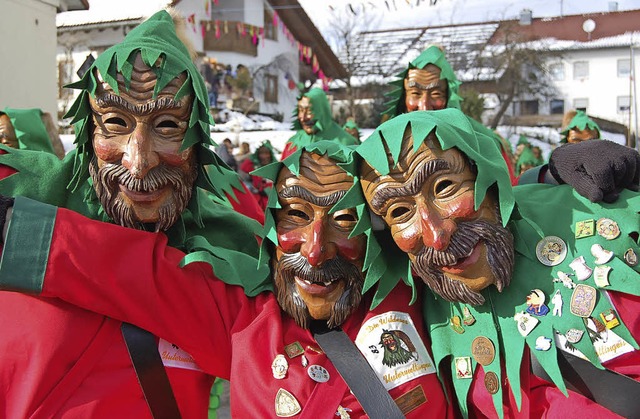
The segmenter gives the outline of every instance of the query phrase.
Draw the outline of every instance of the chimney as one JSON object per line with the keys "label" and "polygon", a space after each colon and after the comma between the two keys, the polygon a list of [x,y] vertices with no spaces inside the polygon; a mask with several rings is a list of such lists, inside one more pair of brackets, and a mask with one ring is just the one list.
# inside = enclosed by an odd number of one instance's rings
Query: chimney
{"label": "chimney", "polygon": [[531,25],[532,21],[532,11],[529,9],[524,9],[520,12],[519,23],[521,25]]}
{"label": "chimney", "polygon": [[608,11],[611,12],[617,12],[618,10],[618,2],[616,1],[609,1],[608,6]]}

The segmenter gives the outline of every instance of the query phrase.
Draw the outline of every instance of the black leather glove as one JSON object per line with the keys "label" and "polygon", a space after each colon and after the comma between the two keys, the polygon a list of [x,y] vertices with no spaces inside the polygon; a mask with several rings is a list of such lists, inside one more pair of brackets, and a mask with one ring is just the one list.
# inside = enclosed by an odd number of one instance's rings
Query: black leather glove
{"label": "black leather glove", "polygon": [[14,198],[4,196],[0,195],[0,244],[4,244],[3,236],[3,232],[5,224],[8,209],[13,206],[14,202]]}
{"label": "black leather glove", "polygon": [[626,188],[636,191],[640,190],[640,154],[634,149],[606,140],[590,140],[578,143],[566,144],[554,150],[550,156],[549,165],[550,172],[558,182],[569,184],[580,194],[593,202],[603,201],[609,203],[617,201],[620,191]]}

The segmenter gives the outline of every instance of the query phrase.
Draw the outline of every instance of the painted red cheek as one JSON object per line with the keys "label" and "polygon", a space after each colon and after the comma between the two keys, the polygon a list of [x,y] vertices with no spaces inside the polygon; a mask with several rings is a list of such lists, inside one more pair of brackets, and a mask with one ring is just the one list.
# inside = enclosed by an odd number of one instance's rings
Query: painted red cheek
{"label": "painted red cheek", "polygon": [[432,109],[435,110],[439,110],[444,109],[446,105],[446,101],[443,99],[436,99],[432,101]]}
{"label": "painted red cheek", "polygon": [[176,148],[176,152],[159,152],[160,159],[166,164],[172,166],[178,166],[182,165],[186,161],[187,161],[190,155],[188,152],[184,153],[178,153]]}
{"label": "painted red cheek", "polygon": [[392,236],[395,242],[402,251],[409,253],[413,251],[416,247],[416,242],[419,241],[419,236],[416,224],[413,224]]}
{"label": "painted red cheek", "polygon": [[121,148],[117,142],[101,141],[94,141],[94,150],[98,159],[107,162],[115,162],[120,160],[122,156],[123,152]]}
{"label": "painted red cheek", "polygon": [[347,260],[351,261],[355,261],[364,258],[365,249],[364,240],[361,238],[357,238],[349,239],[345,238],[336,239],[335,244],[340,255]]}
{"label": "painted red cheek", "polygon": [[279,247],[286,253],[295,253],[299,251],[301,246],[304,241],[304,237],[302,233],[299,229],[283,232],[278,232],[278,239]]}

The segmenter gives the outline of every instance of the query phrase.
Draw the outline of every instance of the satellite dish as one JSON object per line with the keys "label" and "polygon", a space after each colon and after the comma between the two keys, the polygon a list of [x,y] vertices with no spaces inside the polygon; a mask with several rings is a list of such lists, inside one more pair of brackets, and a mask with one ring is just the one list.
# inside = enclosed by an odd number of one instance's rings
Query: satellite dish
{"label": "satellite dish", "polygon": [[584,21],[582,27],[585,32],[589,34],[595,30],[596,25],[595,21],[591,19],[588,19]]}

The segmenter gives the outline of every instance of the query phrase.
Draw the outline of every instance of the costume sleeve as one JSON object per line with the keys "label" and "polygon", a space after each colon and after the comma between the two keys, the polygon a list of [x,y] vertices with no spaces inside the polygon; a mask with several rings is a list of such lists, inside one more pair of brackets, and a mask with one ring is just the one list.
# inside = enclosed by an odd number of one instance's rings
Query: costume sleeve
{"label": "costume sleeve", "polygon": [[202,369],[213,375],[227,377],[231,357],[230,346],[230,331],[241,312],[246,316],[249,303],[241,288],[227,285],[214,278],[209,264],[194,263],[180,269],[179,263],[185,255],[178,250],[167,246],[167,238],[162,234],[149,233],[91,220],[69,210],[61,209],[24,198],[17,197],[10,223],[3,258],[0,264],[0,286],[5,289],[38,293],[45,297],[56,297],[75,305],[123,321],[135,324],[179,346],[191,354]]}
{"label": "costume sleeve", "polygon": [[[12,174],[16,173],[16,170],[8,166],[4,165],[0,165],[0,179],[3,179],[7,177]],[[1,149],[0,150],[0,155],[5,154],[7,154],[7,152]]]}
{"label": "costume sleeve", "polygon": [[263,226],[265,220],[264,215],[264,211],[260,206],[252,193],[251,194],[244,184],[242,184],[242,191],[236,189],[234,192],[236,199],[232,197],[227,196],[232,205],[233,209],[242,214],[257,221]]}

